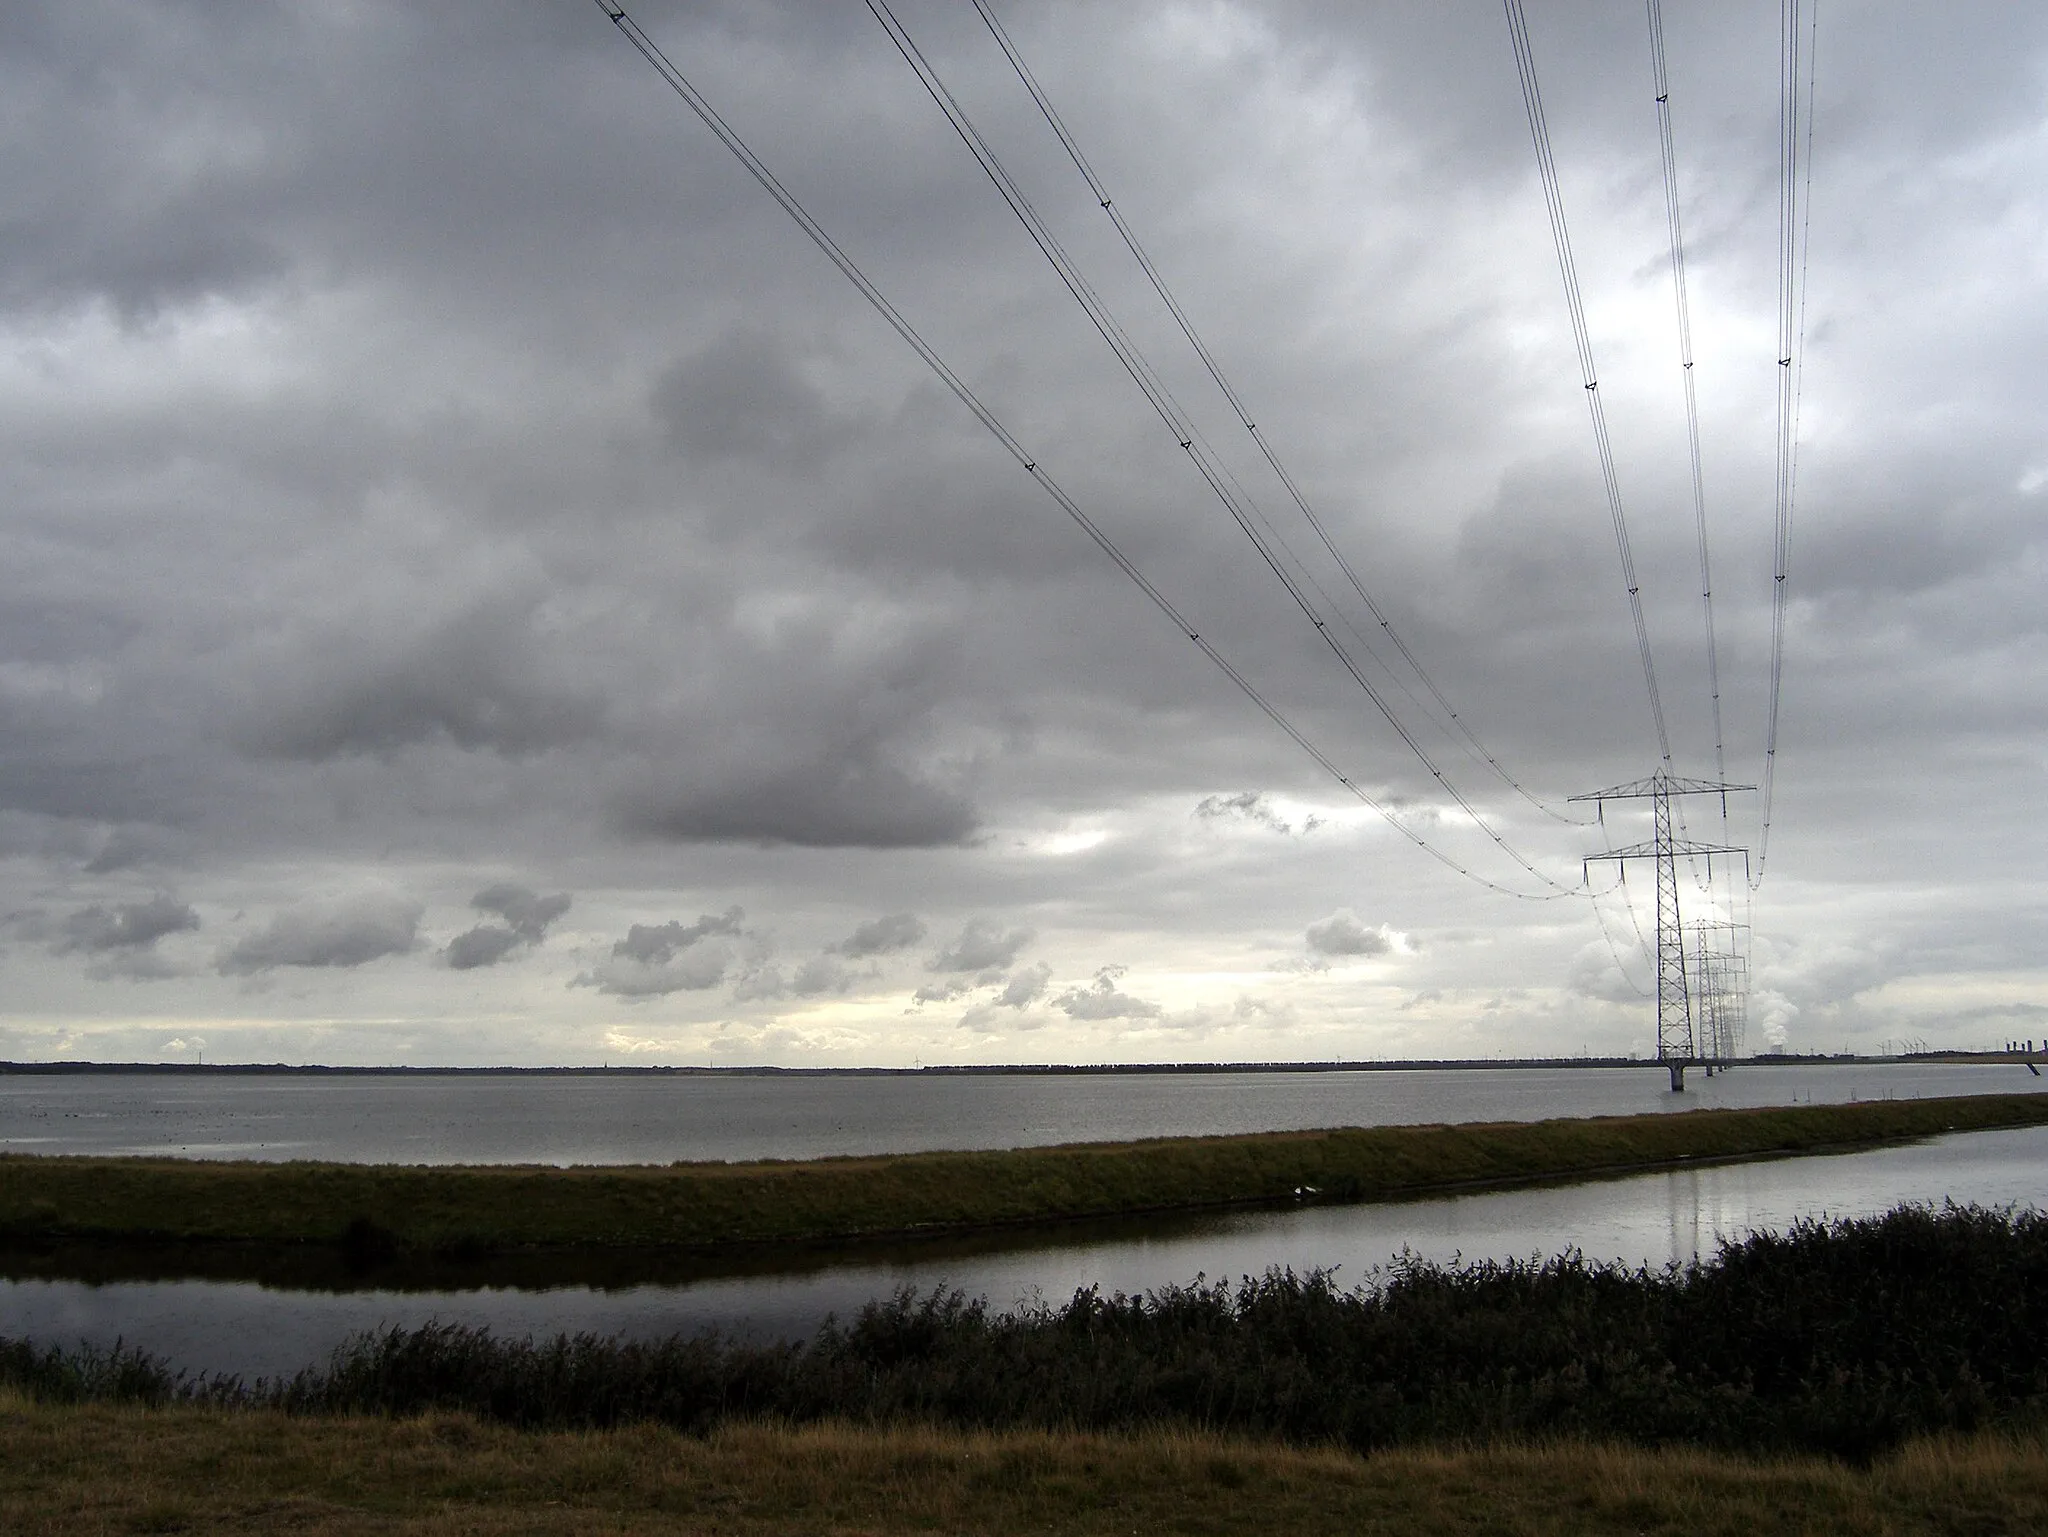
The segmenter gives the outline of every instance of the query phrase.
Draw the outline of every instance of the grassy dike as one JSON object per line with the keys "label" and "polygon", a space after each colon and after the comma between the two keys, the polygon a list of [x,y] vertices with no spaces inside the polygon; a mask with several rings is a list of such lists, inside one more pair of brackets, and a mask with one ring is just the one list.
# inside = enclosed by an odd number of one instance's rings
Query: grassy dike
{"label": "grassy dike", "polygon": [[254,1532],[419,1534],[716,1532],[741,1537],[902,1532],[1110,1534],[1505,1533],[1756,1537],[1767,1533],[2010,1533],[2048,1529],[2048,1445],[1992,1435],[1915,1442],[1863,1469],[1819,1458],[1750,1459],[1685,1450],[1646,1451],[1586,1445],[1396,1450],[1365,1456],[1187,1434],[964,1433],[925,1429],[735,1426],[700,1439],[653,1427],[582,1433],[520,1433],[457,1417],[313,1419],[190,1408],[53,1407],[0,1398],[0,1528],[12,1533]]}
{"label": "grassy dike", "polygon": [[1606,1174],[1682,1163],[1852,1149],[1950,1132],[2048,1124],[2048,1093],[1483,1124],[1364,1128],[883,1157],[652,1167],[409,1166],[33,1156],[0,1156],[0,1240],[15,1245],[56,1242],[374,1245],[439,1252],[576,1251],[633,1248],[708,1251],[966,1232],[1071,1220],[1290,1202],[1301,1192],[1336,1201],[1396,1199],[1437,1191]]}

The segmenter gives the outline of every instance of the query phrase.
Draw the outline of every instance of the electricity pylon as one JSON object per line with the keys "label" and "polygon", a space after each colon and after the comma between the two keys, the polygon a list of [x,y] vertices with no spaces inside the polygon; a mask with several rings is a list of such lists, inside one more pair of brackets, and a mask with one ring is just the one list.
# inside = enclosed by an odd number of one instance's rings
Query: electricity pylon
{"label": "electricity pylon", "polygon": [[[1724,1064],[1744,1054],[1748,960],[1741,950],[1737,934],[1747,926],[1728,921],[1697,920],[1693,923],[1695,974],[1700,982],[1694,993],[1700,1001],[1701,1024],[1711,1073],[1713,1063]],[[1717,945],[1717,937],[1726,934],[1726,939]]]}
{"label": "electricity pylon", "polygon": [[1652,777],[1569,798],[1597,803],[1604,826],[1604,805],[1611,800],[1649,799],[1653,806],[1653,839],[1591,856],[1584,862],[1612,861],[1621,865],[1624,880],[1628,861],[1648,859],[1654,862],[1657,893],[1656,916],[1656,1013],[1657,1059],[1668,1067],[1672,1092],[1683,1092],[1685,1066],[1714,1060],[1700,1052],[1688,979],[1676,864],[1678,857],[1706,859],[1710,880],[1713,857],[1741,854],[1748,871],[1748,851],[1744,848],[1702,843],[1673,836],[1671,804],[1672,797],[1708,793],[1724,796],[1732,792],[1751,791],[1756,787],[1672,776],[1660,770]]}

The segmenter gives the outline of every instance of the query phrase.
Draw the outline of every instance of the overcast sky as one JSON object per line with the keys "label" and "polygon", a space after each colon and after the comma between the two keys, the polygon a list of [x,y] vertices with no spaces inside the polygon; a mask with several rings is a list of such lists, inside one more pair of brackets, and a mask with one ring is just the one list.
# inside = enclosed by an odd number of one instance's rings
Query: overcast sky
{"label": "overcast sky", "polygon": [[[1646,693],[1502,8],[1488,0],[1340,7],[1003,3],[1008,29],[1257,422],[1404,644],[1526,799],[1444,726],[1233,417],[968,4],[903,0],[902,19],[1050,226],[1325,595],[1315,601],[1401,717],[1480,827],[1356,687],[1165,429],[864,6],[640,3],[632,13],[872,280],[1204,638],[1402,826],[1355,800],[1191,646],[936,379],[587,0],[465,7],[80,1],[0,11],[0,1057],[367,1063],[787,1063],[1234,1060],[1651,1052],[1649,869],[1597,901],[1579,891],[1584,856],[1648,835],[1638,809],[1576,827],[1541,808],[1659,766]],[[1819,21],[1807,345],[1776,821],[1754,905],[1687,876],[1687,914],[1753,922],[1751,1042],[1822,1050],[2045,1037],[2048,480],[2048,12],[2030,4],[1825,3]],[[1641,4],[1531,0],[1528,11],[1678,773],[1712,775],[1714,748],[1647,26]],[[1768,685],[1777,338],[1778,6],[1672,3],[1665,22],[1691,295],[1729,778],[1760,778]],[[1733,797],[1725,837],[1757,844],[1756,796]],[[1719,805],[1696,802],[1691,835],[1722,838]]]}

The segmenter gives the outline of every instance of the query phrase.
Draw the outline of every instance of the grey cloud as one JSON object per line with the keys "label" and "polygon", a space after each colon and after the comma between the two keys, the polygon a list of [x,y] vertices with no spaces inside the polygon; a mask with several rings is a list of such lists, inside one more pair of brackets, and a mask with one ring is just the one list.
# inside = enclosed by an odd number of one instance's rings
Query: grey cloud
{"label": "grey cloud", "polygon": [[1314,954],[1326,957],[1368,957],[1387,954],[1393,947],[1383,928],[1368,927],[1348,908],[1341,908],[1327,918],[1310,924],[1305,933],[1307,947]]}
{"label": "grey cloud", "polygon": [[286,674],[257,683],[258,712],[244,729],[253,745],[287,758],[317,760],[348,754],[383,753],[435,740],[517,756],[583,739],[600,729],[605,703],[594,690],[547,679],[530,630],[530,615],[514,605],[496,602],[481,605],[421,634],[394,640],[356,628],[312,641]]}
{"label": "grey cloud", "polygon": [[649,965],[664,963],[708,937],[739,934],[744,917],[744,911],[735,904],[719,915],[701,915],[696,922],[685,926],[679,919],[660,925],[631,924],[626,936],[613,945],[612,955],[617,958]]}
{"label": "grey cloud", "polygon": [[1072,1019],[1087,1021],[1158,1018],[1164,1013],[1160,1005],[1123,992],[1115,985],[1126,969],[1120,965],[1100,969],[1090,986],[1069,988],[1052,1001]]}
{"label": "grey cloud", "polygon": [[814,957],[797,968],[791,982],[791,989],[797,996],[804,997],[847,993],[854,985],[856,974],[837,957],[828,954]]}
{"label": "grey cloud", "polygon": [[480,925],[453,938],[443,954],[451,969],[466,970],[494,965],[519,948],[534,946],[544,938],[548,927],[569,909],[572,899],[566,892],[547,896],[513,883],[498,883],[483,889],[472,898],[471,905],[478,910],[497,914],[505,923]]}
{"label": "grey cloud", "polygon": [[397,897],[369,896],[306,905],[279,913],[263,928],[243,938],[222,954],[217,965],[224,975],[250,975],[282,967],[323,968],[353,968],[390,955],[406,953],[415,948],[422,907]]}
{"label": "grey cloud", "polygon": [[167,935],[199,929],[201,921],[193,908],[165,893],[157,893],[142,902],[91,906],[72,913],[61,925],[61,935],[55,947],[59,953],[81,952],[96,955],[114,951],[148,948]]}
{"label": "grey cloud", "polygon": [[[1035,966],[907,976],[985,912],[997,936],[1025,923],[1093,930],[1105,953],[1155,967],[1241,951],[1272,913],[1331,912],[1369,871],[1378,912],[1487,942],[1434,948],[1414,981],[1450,1001],[1405,1015],[1363,1004],[1382,964],[1354,953],[1276,1039],[1316,1052],[1456,1048],[1468,1000],[1512,979],[1642,1040],[1645,1010],[1590,1005],[1576,959],[1598,926],[1460,884],[1320,782],[919,367],[589,7],[520,6],[479,31],[453,9],[361,0],[347,6],[0,6],[0,300],[19,359],[0,410],[0,911],[50,911],[42,935],[0,953],[0,999],[34,998],[49,1032],[100,1030],[78,961],[51,954],[66,914],[137,898],[168,881],[200,903],[209,932],[75,955],[100,958],[229,946],[314,891],[419,861],[439,890],[474,890],[507,869],[611,911],[678,914],[698,889],[801,912],[854,968],[998,999]],[[1019,38],[1300,484],[1467,724],[1545,799],[1649,771],[1653,740],[1517,90],[1500,22],[1452,6],[1018,10]],[[2041,702],[2047,698],[2038,258],[2047,8],[1873,1],[1829,43],[1823,20],[1811,327],[1772,900],[1758,909],[1758,1011],[1767,992],[1805,1010],[1797,1028],[1835,1031],[1836,1010],[1960,1008],[2039,994]],[[684,57],[789,185],[1199,630],[1373,794],[1489,879],[1520,878],[1362,705],[856,7],[668,7],[649,30]],[[1654,135],[1645,136],[1640,15],[1633,29],[1578,6],[1534,16],[1642,590],[1682,771],[1705,772],[1712,742]],[[1743,6],[1673,15],[1730,778],[1762,768],[1771,600],[1774,283],[1771,28]],[[469,1001],[486,958],[509,970],[535,924],[510,911],[464,913],[445,964],[404,969],[417,1056],[575,1057],[619,1012],[612,995],[555,993],[520,1023]],[[599,944],[577,966],[619,995],[770,985],[738,935],[706,933],[662,960]],[[1396,691],[1388,697],[1502,835],[1575,880],[1592,837],[1539,821]],[[926,5],[921,35],[970,103],[1013,93],[970,10]],[[1958,930],[1852,975],[1823,960],[1835,936]],[[1064,167],[1039,165],[1051,220],[1110,233]],[[935,916],[914,949],[871,950],[857,936],[884,906]],[[198,1021],[233,1015],[233,983],[197,978],[158,1001]],[[1257,472],[1214,396],[1186,400],[1235,472]],[[1165,372],[1190,363],[1147,306],[1119,308]],[[1314,538],[1298,540],[1306,573],[1377,643]],[[1275,999],[1346,955],[1290,939],[1297,970],[1275,971]],[[1114,830],[1099,853],[1055,857],[1037,835],[1080,825]],[[280,1057],[321,1051],[316,1026],[278,1023],[262,1038]],[[929,1019],[844,1050],[897,1061]],[[1044,132],[1022,119],[983,121],[1024,153]],[[1267,507],[1290,542],[1303,531],[1284,495]]]}
{"label": "grey cloud", "polygon": [[528,942],[511,928],[498,925],[480,925],[458,935],[449,942],[444,953],[447,964],[454,970],[469,970],[493,965]]}
{"label": "grey cloud", "polygon": [[924,938],[927,932],[926,925],[915,915],[908,912],[884,915],[858,925],[848,937],[833,947],[839,953],[851,958],[861,958],[890,953],[913,946]]}
{"label": "grey cloud", "polygon": [[817,847],[902,848],[959,845],[975,831],[978,819],[970,802],[958,791],[920,777],[870,751],[856,751],[848,756],[796,764],[760,765],[711,784],[645,785],[619,798],[614,820],[626,833],[678,841],[737,841]]}
{"label": "grey cloud", "polygon": [[712,460],[729,458],[766,459],[796,467],[810,467],[846,437],[849,426],[833,419],[819,390],[804,379],[774,339],[756,330],[731,333],[700,353],[675,364],[657,380],[650,399],[654,413],[672,442],[688,456]]}
{"label": "grey cloud", "polygon": [[1021,1009],[1042,998],[1049,985],[1052,969],[1048,963],[1040,962],[1021,969],[1012,975],[995,1001],[998,1005],[1014,1009]]}
{"label": "grey cloud", "polygon": [[1005,929],[1000,923],[985,917],[975,917],[967,921],[956,938],[930,959],[929,969],[942,972],[966,972],[1005,968],[1012,964],[1018,955],[1036,936],[1032,930],[1022,927]]}
{"label": "grey cloud", "polygon": [[573,979],[571,986],[591,986],[605,993],[629,999],[645,999],[682,991],[704,991],[723,983],[735,957],[729,941],[741,935],[744,912],[736,905],[717,915],[704,915],[687,926],[677,919],[661,925],[634,924],[599,965]]}
{"label": "grey cloud", "polygon": [[927,983],[919,987],[913,994],[913,1005],[947,1002],[963,997],[974,991],[979,984],[971,979],[955,977]]}
{"label": "grey cloud", "polygon": [[178,836],[167,829],[127,823],[112,829],[84,867],[86,873],[101,874],[180,861],[190,857],[190,839]]}
{"label": "grey cloud", "polygon": [[1242,820],[1266,827],[1281,834],[1291,834],[1294,830],[1293,825],[1280,815],[1263,792],[1250,791],[1228,796],[1210,795],[1197,804],[1194,814],[1200,819],[1210,821],[1230,819]]}
{"label": "grey cloud", "polygon": [[544,896],[533,890],[513,883],[498,883],[479,891],[472,899],[471,905],[478,910],[499,914],[517,934],[535,940],[543,936],[550,925],[566,913],[573,902],[568,892]]}

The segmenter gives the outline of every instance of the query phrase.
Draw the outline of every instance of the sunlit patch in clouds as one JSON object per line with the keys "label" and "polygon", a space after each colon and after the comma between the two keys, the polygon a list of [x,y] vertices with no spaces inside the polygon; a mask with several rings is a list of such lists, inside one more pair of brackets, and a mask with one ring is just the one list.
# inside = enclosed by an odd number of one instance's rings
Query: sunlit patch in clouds
{"label": "sunlit patch in clouds", "polygon": [[[289,12],[81,2],[48,8],[9,58],[9,244],[0,293],[0,1043],[16,1056],[144,1056],[204,1031],[210,1060],[835,1062],[1629,1049],[1649,1039],[1636,935],[1606,898],[1618,964],[1589,902],[1517,903],[1462,878],[1353,798],[1166,622],[873,315],[596,13],[498,7],[487,24],[390,0]],[[1544,801],[1651,772],[1658,758],[1505,26],[1449,7],[1018,6],[1005,22],[1305,497],[1452,709]],[[2044,993],[2037,797],[2044,736],[2041,191],[2048,10],[1878,3],[1824,22],[1779,813],[1755,922],[1756,1027],[1796,1045],[2003,1040],[1996,1012]],[[1211,645],[1407,830],[1488,883],[1535,890],[1330,656],[867,21],[674,6],[643,19],[871,277]],[[1531,18],[1678,772],[1713,762],[1681,388],[1642,13],[1562,7]],[[1777,31],[1751,7],[1693,7],[1671,27],[1729,778],[1759,778],[1771,639]],[[1400,663],[1149,289],[970,11],[914,0],[903,16],[1189,414],[1312,574],[1333,632]],[[1385,696],[1489,828],[1569,885],[1598,834],[1545,819],[1478,760],[1419,684]]]}

